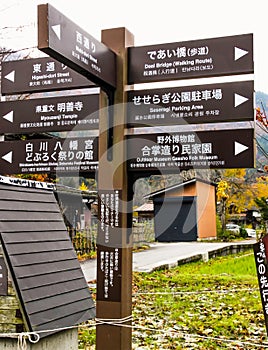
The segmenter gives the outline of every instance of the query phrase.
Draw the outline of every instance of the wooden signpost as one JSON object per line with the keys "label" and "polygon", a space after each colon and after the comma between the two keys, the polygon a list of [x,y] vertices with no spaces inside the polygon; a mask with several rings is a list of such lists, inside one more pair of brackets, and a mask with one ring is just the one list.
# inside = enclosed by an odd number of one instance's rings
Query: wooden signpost
{"label": "wooden signpost", "polygon": [[127,83],[127,48],[133,45],[133,35],[124,28],[106,30],[102,32],[102,43],[98,42],[84,31],[49,5],[38,5],[38,16],[39,27],[38,48],[54,57],[101,86],[99,120],[99,162],[98,175],[99,215],[97,253],[97,318],[101,324],[97,326],[96,349],[101,350],[115,349],[131,350],[131,327],[119,327],[115,324],[131,326],[132,294],[132,250],[131,239],[128,228],[129,218],[132,212],[128,212],[129,195],[126,162],[126,150],[124,142],[124,129],[126,122],[126,108],[127,96],[124,88]]}
{"label": "wooden signpost", "polygon": [[[5,104],[0,125],[8,132],[15,126],[18,132],[24,132],[27,124],[32,125],[32,132],[44,130],[41,126],[34,131],[34,123],[42,123],[34,119],[41,117],[60,124],[47,125],[45,130],[70,131],[63,119],[86,120],[82,111],[75,110],[68,114],[57,110],[57,104],[71,102],[81,109],[81,100],[88,111],[94,112],[99,106],[98,119],[78,128],[79,130],[98,129],[98,137],[77,139],[73,144],[71,139],[63,146],[63,141],[49,140],[20,141],[18,151],[15,143],[1,142],[0,164],[3,170],[21,173],[35,173],[45,168],[62,173],[98,172],[99,215],[97,249],[97,311],[96,350],[131,350],[132,278],[132,185],[135,178],[161,172],[175,172],[179,169],[203,168],[254,167],[254,128],[244,128],[240,130],[191,131],[158,131],[157,126],[176,126],[182,121],[188,124],[249,121],[253,121],[253,82],[203,85],[182,88],[169,88],[126,92],[127,84],[133,84],[189,78],[253,73],[253,39],[251,34],[229,37],[141,47],[134,47],[134,37],[125,27],[103,30],[101,43],[50,5],[38,5],[38,48],[76,73],[76,82],[68,80],[64,88],[79,86],[81,76],[81,87],[91,86],[95,84],[101,88],[98,103],[94,95],[75,96],[47,101],[27,101]],[[25,85],[15,88],[15,71],[10,65],[4,77],[6,94],[12,93],[12,88],[18,91],[27,91]],[[20,125],[16,120],[16,114],[24,104],[32,114]],[[35,80],[46,82],[39,85],[49,85],[48,81],[54,77],[54,73],[40,73]],[[148,131],[132,131],[146,125]],[[54,89],[58,88],[57,80],[50,81]],[[74,72],[69,72],[64,77],[71,77]],[[84,99],[91,100],[90,108]],[[222,150],[223,139],[227,145]],[[224,45],[227,55],[222,54]],[[72,150],[74,143],[78,147]]]}

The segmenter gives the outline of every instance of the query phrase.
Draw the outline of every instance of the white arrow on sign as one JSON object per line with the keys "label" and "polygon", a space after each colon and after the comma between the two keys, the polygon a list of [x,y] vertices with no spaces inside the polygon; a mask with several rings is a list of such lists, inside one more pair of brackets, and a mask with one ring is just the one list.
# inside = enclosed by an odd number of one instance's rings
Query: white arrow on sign
{"label": "white arrow on sign", "polygon": [[234,96],[235,98],[234,103],[234,107],[236,107],[240,105],[249,100],[249,99],[241,95],[235,93]]}
{"label": "white arrow on sign", "polygon": [[247,54],[248,54],[249,51],[247,51],[237,47],[234,47],[234,59],[235,61],[239,59]]}
{"label": "white arrow on sign", "polygon": [[235,156],[243,152],[249,148],[249,147],[244,145],[240,143],[235,141],[234,145],[235,147]]}
{"label": "white arrow on sign", "polygon": [[12,163],[13,151],[10,151],[10,152],[3,156],[2,155],[2,159],[10,163]]}
{"label": "white arrow on sign", "polygon": [[4,77],[5,78],[10,81],[14,83],[15,79],[15,70],[13,70],[13,71],[9,73],[9,74]]}
{"label": "white arrow on sign", "polygon": [[13,117],[14,113],[15,112],[11,111],[2,117],[4,118],[2,119],[5,119],[10,122],[13,123]]}
{"label": "white arrow on sign", "polygon": [[55,25],[51,26],[52,29],[60,41],[61,39],[61,25],[59,24],[57,25]]}

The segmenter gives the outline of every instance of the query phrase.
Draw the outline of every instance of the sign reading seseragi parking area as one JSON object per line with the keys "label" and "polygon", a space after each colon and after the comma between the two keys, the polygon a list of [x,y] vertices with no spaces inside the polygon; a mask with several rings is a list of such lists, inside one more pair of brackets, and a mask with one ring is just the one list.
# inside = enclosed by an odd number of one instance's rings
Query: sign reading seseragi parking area
{"label": "sign reading seseragi parking area", "polygon": [[184,170],[194,168],[239,168],[254,167],[254,129],[238,129],[236,130],[219,130],[215,132],[207,131],[198,131],[175,133],[144,134],[138,135],[132,135],[128,137],[128,147],[127,151],[128,163],[128,171],[160,171],[167,172],[182,169]]}
{"label": "sign reading seseragi parking area", "polygon": [[243,81],[245,82],[220,83],[182,87],[167,88],[148,90],[138,90],[128,92],[128,114],[127,116],[128,126],[161,125],[186,124],[195,124],[204,123],[254,120],[253,96],[254,90],[253,81]]}
{"label": "sign reading seseragi parking area", "polygon": [[89,137],[87,138],[49,139],[44,139],[21,141],[12,141],[0,142],[0,166],[2,174],[14,174],[37,173],[54,173],[56,172],[69,174],[83,172],[95,172],[98,166],[98,138]]}
{"label": "sign reading seseragi parking area", "polygon": [[128,63],[129,69],[128,84],[152,82],[194,78],[238,74],[248,74],[253,73],[254,69],[253,64],[253,34],[245,34],[233,36],[173,43],[136,47],[129,47],[129,61]]}
{"label": "sign reading seseragi parking area", "polygon": [[91,95],[81,95],[54,97],[38,99],[22,100],[0,102],[0,133],[24,133],[61,131],[98,129],[99,121],[98,111],[99,107],[99,94],[93,94]]}

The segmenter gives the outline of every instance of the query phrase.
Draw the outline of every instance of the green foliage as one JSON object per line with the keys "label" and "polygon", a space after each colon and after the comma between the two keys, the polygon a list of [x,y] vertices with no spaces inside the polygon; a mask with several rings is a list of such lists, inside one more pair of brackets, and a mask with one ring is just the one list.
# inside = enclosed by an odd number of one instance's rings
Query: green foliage
{"label": "green foliage", "polygon": [[255,202],[258,206],[262,215],[262,219],[265,221],[267,221],[268,219],[268,204],[266,200],[268,199],[264,197],[260,197],[262,198],[257,198],[256,197]]}

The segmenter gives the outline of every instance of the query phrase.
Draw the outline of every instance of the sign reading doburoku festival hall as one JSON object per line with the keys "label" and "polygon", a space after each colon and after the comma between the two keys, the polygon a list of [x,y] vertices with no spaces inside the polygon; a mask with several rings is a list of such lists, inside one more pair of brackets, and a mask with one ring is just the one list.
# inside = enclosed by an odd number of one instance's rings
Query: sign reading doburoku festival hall
{"label": "sign reading doburoku festival hall", "polygon": [[142,134],[128,135],[128,146],[127,150],[128,168],[129,171],[168,171],[182,169],[184,170],[194,168],[246,168],[254,167],[254,128],[250,129],[234,129],[211,131],[195,131],[175,133]]}
{"label": "sign reading doburoku festival hall", "polygon": [[253,73],[254,69],[253,64],[253,34],[239,35],[199,40],[136,47],[130,47],[128,54],[129,61],[128,62],[128,84],[152,82],[183,79],[215,76]]}
{"label": "sign reading doburoku festival hall", "polygon": [[38,5],[38,49],[48,54],[52,57],[65,64],[102,87],[114,88],[116,85],[116,54],[110,49],[102,43],[98,41],[68,18],[58,11],[52,6],[48,4]]}
{"label": "sign reading doburoku festival hall", "polygon": [[62,131],[79,130],[98,129],[99,123],[99,117],[98,113],[99,105],[99,94],[80,95],[78,94],[58,97],[53,97],[37,99],[21,100],[0,102],[0,131],[3,133],[24,133]]}
{"label": "sign reading doburoku festival hall", "polygon": [[186,124],[193,124],[219,122],[246,121],[254,121],[254,115],[253,99],[254,87],[253,81],[242,81],[244,82],[222,83],[218,83],[192,86],[130,91],[128,93],[128,107],[127,122],[128,126],[161,125]]}
{"label": "sign reading doburoku festival hall", "polygon": [[71,89],[90,88],[97,86],[90,81],[65,65],[50,57],[41,57],[39,58],[11,61],[2,61],[1,80],[1,91],[2,95],[9,95],[25,93],[50,91]]}
{"label": "sign reading doburoku festival hall", "polygon": [[13,174],[57,172],[67,174],[81,172],[94,172],[98,166],[98,138],[89,137],[87,138],[45,139],[18,141],[8,141],[0,142],[0,164],[1,174]]}

